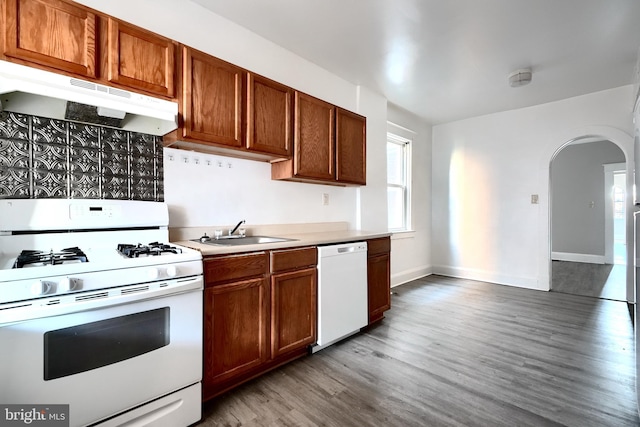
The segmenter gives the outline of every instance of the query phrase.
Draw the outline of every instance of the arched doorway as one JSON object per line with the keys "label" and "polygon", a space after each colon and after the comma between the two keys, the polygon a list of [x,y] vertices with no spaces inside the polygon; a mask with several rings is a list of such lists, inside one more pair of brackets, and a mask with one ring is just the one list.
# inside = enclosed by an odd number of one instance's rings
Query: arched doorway
{"label": "arched doorway", "polygon": [[[633,138],[628,134],[616,128],[605,126],[586,126],[586,127],[566,130],[550,138],[540,159],[540,169],[539,180],[541,191],[540,197],[541,219],[539,226],[539,253],[540,289],[551,289],[551,202],[550,198],[551,190],[551,163],[555,157],[564,147],[581,138],[590,138],[610,141],[618,146],[623,151],[626,161],[626,180],[627,194],[632,194],[633,184]],[[626,225],[627,259],[633,259],[633,202],[629,196],[627,202]],[[635,302],[633,264],[628,262],[626,274],[627,302]]]}
{"label": "arched doorway", "polygon": [[[613,142],[599,138],[583,137],[572,140],[556,153],[551,163],[550,178],[551,224],[551,290],[565,293],[623,301],[627,300],[626,281],[626,239],[625,228],[626,200],[626,159],[623,151]],[[618,233],[618,239],[614,239],[614,228]],[[619,249],[616,257],[613,250],[618,247],[623,253]]]}

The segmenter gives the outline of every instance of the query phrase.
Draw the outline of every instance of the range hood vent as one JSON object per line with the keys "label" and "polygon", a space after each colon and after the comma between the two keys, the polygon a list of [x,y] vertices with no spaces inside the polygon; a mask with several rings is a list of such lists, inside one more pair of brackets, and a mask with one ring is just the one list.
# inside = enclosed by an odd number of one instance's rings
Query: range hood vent
{"label": "range hood vent", "polygon": [[42,70],[0,60],[0,110],[8,111],[57,119],[74,121],[120,128],[124,130],[155,135],[165,135],[177,128],[178,107],[177,103],[57,74]]}

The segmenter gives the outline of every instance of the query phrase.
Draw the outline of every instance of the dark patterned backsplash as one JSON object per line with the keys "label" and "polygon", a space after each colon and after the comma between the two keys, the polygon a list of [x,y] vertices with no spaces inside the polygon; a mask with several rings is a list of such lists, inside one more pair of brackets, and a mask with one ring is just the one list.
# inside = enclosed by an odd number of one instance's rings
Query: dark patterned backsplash
{"label": "dark patterned backsplash", "polygon": [[132,132],[106,127],[45,118],[8,112],[0,112],[0,198],[67,198],[122,199],[160,201],[164,199],[162,137]]}

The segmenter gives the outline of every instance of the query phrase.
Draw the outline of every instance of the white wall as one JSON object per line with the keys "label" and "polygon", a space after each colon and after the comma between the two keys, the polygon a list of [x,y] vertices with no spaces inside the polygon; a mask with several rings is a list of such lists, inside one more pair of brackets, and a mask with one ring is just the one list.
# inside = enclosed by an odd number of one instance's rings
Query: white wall
{"label": "white wall", "polygon": [[[304,59],[189,1],[165,0],[112,0],[108,2],[97,0],[81,0],[80,3],[190,46],[367,117],[367,186],[359,189],[299,183],[276,182],[270,181],[270,166],[265,163],[198,154],[201,164],[184,163],[176,150],[166,150],[165,156],[175,153],[180,158],[165,162],[165,200],[170,206],[170,225],[176,227],[234,224],[242,218],[253,224],[271,224],[338,221],[348,221],[352,228],[375,231],[386,230],[386,186],[384,180],[386,165],[386,99],[366,88],[354,85]],[[232,163],[232,168],[207,167],[202,161],[219,159]],[[322,206],[321,193],[330,193],[330,206]]]}
{"label": "white wall", "polygon": [[392,104],[388,104],[388,131],[411,140],[412,162],[411,166],[412,176],[411,232],[397,233],[392,236],[391,267],[391,280],[392,287],[432,273],[431,258],[431,157],[432,147],[431,138],[432,128],[416,116]]}
{"label": "white wall", "polygon": [[[628,159],[632,159],[632,117],[633,86],[618,88],[532,107],[488,115],[433,127],[432,238],[432,256],[435,273],[545,290],[549,290],[549,173],[550,161],[557,150],[572,139],[586,135],[601,136],[619,145]],[[531,194],[539,195],[540,204],[531,204]]]}

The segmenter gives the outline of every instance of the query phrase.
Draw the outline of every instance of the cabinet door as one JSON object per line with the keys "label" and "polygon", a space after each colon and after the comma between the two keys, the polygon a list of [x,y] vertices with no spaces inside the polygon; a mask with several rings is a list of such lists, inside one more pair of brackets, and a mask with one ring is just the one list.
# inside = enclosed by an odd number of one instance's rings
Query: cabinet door
{"label": "cabinet door", "polygon": [[335,139],[334,126],[335,106],[300,92],[296,92],[295,96],[294,145],[294,154],[295,158],[293,175],[300,178],[317,179],[329,181],[335,181],[334,155],[335,151]]}
{"label": "cabinet door", "polygon": [[390,291],[390,237],[373,239],[368,240],[368,258],[367,263],[368,285],[368,299],[369,325],[383,318],[384,312],[391,308]]}
{"label": "cabinet door", "polygon": [[338,182],[366,185],[366,118],[359,115],[340,108],[336,108],[336,178]]}
{"label": "cabinet door", "polygon": [[369,324],[381,319],[385,310],[389,310],[391,305],[390,296],[390,258],[389,253],[368,258],[367,264],[368,284],[368,298]]}
{"label": "cabinet door", "polygon": [[182,91],[183,137],[201,142],[209,142],[221,145],[239,148],[243,146],[242,122],[244,79],[244,70],[231,64],[185,46],[183,52],[183,83]]}
{"label": "cabinet door", "polygon": [[247,99],[247,149],[287,158],[291,156],[292,141],[293,89],[255,74],[248,72]]}
{"label": "cabinet door", "polygon": [[220,285],[206,287],[204,291],[204,381],[205,395],[215,392],[216,385],[257,367],[268,359],[268,333],[269,323],[267,278],[256,278]]}
{"label": "cabinet door", "polygon": [[291,272],[271,275],[271,313],[272,317],[271,334],[271,356],[274,358],[287,352],[313,344],[316,340],[317,294],[317,271],[315,267]]}
{"label": "cabinet door", "polygon": [[175,44],[171,40],[108,17],[107,46],[107,79],[111,82],[117,83],[131,88],[167,97],[174,97],[175,93],[174,83],[175,77]]}
{"label": "cabinet door", "polygon": [[73,3],[56,0],[5,0],[5,38],[4,55],[53,68],[82,76],[95,78],[97,61],[96,52],[96,16],[82,6]]}

